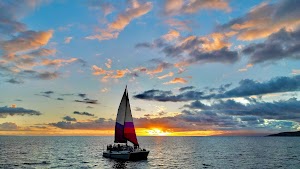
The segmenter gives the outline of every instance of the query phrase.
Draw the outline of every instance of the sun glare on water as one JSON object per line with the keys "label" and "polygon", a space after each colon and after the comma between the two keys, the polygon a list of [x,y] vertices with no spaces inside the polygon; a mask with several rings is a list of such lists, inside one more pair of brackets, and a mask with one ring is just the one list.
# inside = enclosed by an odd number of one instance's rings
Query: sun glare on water
{"label": "sun glare on water", "polygon": [[147,131],[148,134],[152,136],[166,136],[170,134],[169,132],[160,130],[161,129],[155,128],[154,129],[148,130]]}

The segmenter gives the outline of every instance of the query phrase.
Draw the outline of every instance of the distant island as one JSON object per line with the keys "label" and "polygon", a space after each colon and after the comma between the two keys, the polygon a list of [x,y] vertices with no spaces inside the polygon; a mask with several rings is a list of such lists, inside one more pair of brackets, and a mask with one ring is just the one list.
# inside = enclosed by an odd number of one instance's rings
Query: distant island
{"label": "distant island", "polygon": [[295,131],[297,132],[283,132],[275,134],[267,135],[270,136],[282,136],[280,137],[289,136],[287,137],[294,136],[292,137],[296,136],[294,137],[298,136],[299,138],[300,134],[300,131]]}

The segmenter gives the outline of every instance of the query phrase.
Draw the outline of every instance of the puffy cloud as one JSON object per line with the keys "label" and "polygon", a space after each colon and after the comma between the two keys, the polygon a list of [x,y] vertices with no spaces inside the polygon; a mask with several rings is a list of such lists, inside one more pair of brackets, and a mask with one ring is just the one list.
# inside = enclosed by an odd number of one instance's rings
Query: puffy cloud
{"label": "puffy cloud", "polygon": [[86,37],[88,39],[98,39],[99,41],[113,39],[117,38],[120,32],[134,19],[142,16],[148,13],[152,8],[152,3],[150,2],[148,2],[141,4],[136,0],[131,0],[130,3],[130,7],[126,9],[127,10],[117,16],[117,19],[108,25],[106,29],[101,29],[99,30],[100,34],[98,34]]}
{"label": "puffy cloud", "polygon": [[72,63],[78,61],[78,59],[76,58],[72,58],[70,59],[56,59],[52,60],[48,59],[43,59],[42,61],[42,65],[47,66],[55,66],[59,67],[63,65],[63,64],[67,64]]}
{"label": "puffy cloud", "polygon": [[199,37],[195,36],[179,37],[176,43],[169,43],[161,38],[156,40],[152,43],[139,43],[134,47],[139,48],[143,47],[146,48],[156,48],[160,49],[168,57],[172,57],[180,60],[175,66],[179,68],[193,64],[202,64],[216,62],[231,64],[239,60],[239,55],[237,51],[228,50],[231,45],[228,41],[229,35],[224,33],[214,33],[207,36]]}
{"label": "puffy cloud", "polygon": [[111,59],[107,59],[107,62],[105,64],[107,68],[111,68],[112,62],[112,60]]}
{"label": "puffy cloud", "polygon": [[12,78],[6,81],[7,82],[13,84],[22,84],[25,82],[19,79]]}
{"label": "puffy cloud", "polygon": [[294,69],[292,71],[293,76],[294,75],[300,75],[300,70]]}
{"label": "puffy cloud", "polygon": [[85,122],[73,122],[75,123],[67,122],[63,121],[55,123],[50,123],[48,124],[62,129],[84,129],[88,130],[89,129],[93,130],[98,129],[112,129],[114,125],[114,121],[110,120],[107,120],[103,118],[99,118],[99,119],[91,121]]}
{"label": "puffy cloud", "polygon": [[165,23],[169,25],[172,28],[174,28],[178,30],[185,31],[191,31],[191,29],[189,25],[191,24],[191,21],[185,20],[183,21],[172,18],[165,21]]}
{"label": "puffy cloud", "polygon": [[6,107],[6,106],[4,107],[0,107],[0,118],[4,118],[8,116],[8,115],[13,116],[17,115],[21,116],[28,115],[40,115],[42,114],[38,111],[27,109],[20,107],[14,107],[16,108],[10,107]]}
{"label": "puffy cloud", "polygon": [[162,38],[167,41],[171,41],[179,37],[180,35],[180,33],[178,31],[174,30],[170,30],[167,34],[163,35]]}
{"label": "puffy cloud", "polygon": [[55,72],[50,72],[46,71],[40,72],[32,70],[24,70],[20,72],[19,75],[23,77],[35,79],[46,80],[50,80],[55,79],[59,77],[59,73]]}
{"label": "puffy cloud", "polygon": [[108,71],[105,70],[101,68],[96,66],[97,65],[93,65],[92,67],[93,73],[93,75],[101,75],[109,73],[108,72]]}
{"label": "puffy cloud", "polygon": [[145,110],[139,107],[135,107],[134,111],[145,111]]}
{"label": "puffy cloud", "polygon": [[18,130],[18,126],[14,123],[10,122],[7,122],[0,124],[0,131],[11,131]]}
{"label": "puffy cloud", "polygon": [[73,38],[74,37],[66,37],[64,40],[65,45],[66,44],[70,43]]}
{"label": "puffy cloud", "polygon": [[272,62],[287,58],[294,59],[300,59],[300,29],[293,31],[289,32],[284,29],[281,29],[280,31],[273,34],[268,37],[265,41],[261,43],[251,44],[246,46],[242,51],[245,54],[250,56],[250,58],[249,62],[252,64],[260,63],[265,62]]}
{"label": "puffy cloud", "polygon": [[218,27],[219,30],[232,30],[240,32],[237,35],[239,40],[251,40],[255,39],[264,38],[278,31],[283,28],[290,29],[295,29],[300,23],[299,17],[300,13],[297,7],[300,3],[298,0],[291,0],[287,1],[283,0],[280,0],[275,3],[268,3],[264,2],[254,8],[249,12],[242,17],[236,18],[225,24]]}
{"label": "puffy cloud", "polygon": [[158,77],[158,79],[163,79],[169,77],[171,77],[175,74],[172,72],[170,72],[166,74]]}
{"label": "puffy cloud", "polygon": [[79,102],[89,104],[98,104],[98,100],[94,100],[86,98],[82,100],[74,100],[75,102]]}
{"label": "puffy cloud", "polygon": [[189,101],[194,100],[213,99],[230,98],[239,97],[243,97],[255,95],[261,95],[274,93],[287,92],[300,91],[300,75],[289,77],[279,77],[273,78],[268,81],[264,82],[259,82],[252,80],[248,79],[240,80],[239,85],[231,89],[227,89],[232,85],[230,84],[221,85],[220,88],[209,88],[209,92],[193,90],[189,91],[183,92],[175,96],[172,91],[155,90],[151,90],[145,91],[139,94],[134,95],[134,98],[146,100],[152,100],[164,102],[171,101],[169,102]]}
{"label": "puffy cloud", "polygon": [[283,100],[271,102],[261,102],[253,101],[247,104],[243,104],[235,101],[231,99],[224,101],[222,100],[216,101],[209,106],[202,103],[198,101],[193,102],[188,105],[183,106],[192,109],[199,109],[203,110],[203,112],[207,111],[208,112],[212,112],[225,115],[236,116],[257,117],[265,119],[286,120],[292,120],[300,122],[300,102],[296,98],[292,98],[288,100]]}
{"label": "puffy cloud", "polygon": [[95,115],[87,112],[82,112],[74,111],[73,114],[80,115],[89,116],[93,116]]}
{"label": "puffy cloud", "polygon": [[10,40],[1,42],[0,45],[2,49],[3,50],[7,53],[9,53],[20,52],[29,50],[36,49],[47,44],[50,39],[51,39],[53,32],[54,31],[51,30],[47,31],[42,31],[38,32],[34,31],[28,31],[22,32],[16,37]]}
{"label": "puffy cloud", "polygon": [[[103,75],[102,80],[104,82],[105,82],[110,79],[118,79],[123,78],[126,74],[130,74],[132,72],[128,69],[120,70],[105,70],[95,65],[93,65],[92,67],[93,73],[93,75],[99,76],[97,75]],[[109,63],[106,63],[106,66],[110,66]]]}
{"label": "puffy cloud", "polygon": [[185,86],[187,87],[183,87],[179,88],[179,91],[182,92],[186,90],[190,90],[196,88],[193,86]]}
{"label": "puffy cloud", "polygon": [[70,121],[77,121],[76,118],[73,118],[69,116],[65,116],[64,118],[63,116],[63,120]]}
{"label": "puffy cloud", "polygon": [[102,11],[104,15],[104,16],[108,15],[113,12],[114,8],[112,4],[104,1],[92,0],[91,0],[87,2],[87,6],[88,4],[89,9],[98,10]]}
{"label": "puffy cloud", "polygon": [[191,0],[186,1],[180,0],[166,0],[165,6],[164,9],[164,13],[167,15],[172,15],[196,13],[197,12],[204,9],[215,9],[229,11],[231,10],[228,4],[225,0],[203,0],[199,1]]}
{"label": "puffy cloud", "polygon": [[182,84],[187,83],[187,80],[183,78],[175,78],[171,80],[171,81],[163,83],[166,84],[172,84],[181,83]]}
{"label": "puffy cloud", "polygon": [[9,33],[9,35],[13,34],[17,32],[21,32],[26,30],[26,25],[23,23],[19,21],[22,17],[31,11],[40,4],[40,0],[31,0],[29,1],[14,1],[16,2],[8,1],[1,1],[0,6],[0,12],[1,10],[0,19],[0,34],[6,35],[6,37]]}

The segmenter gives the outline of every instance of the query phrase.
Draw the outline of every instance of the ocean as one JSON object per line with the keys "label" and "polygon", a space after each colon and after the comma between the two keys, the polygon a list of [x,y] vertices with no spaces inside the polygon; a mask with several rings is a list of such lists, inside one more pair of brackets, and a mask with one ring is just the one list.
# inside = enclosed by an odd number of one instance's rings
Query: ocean
{"label": "ocean", "polygon": [[149,169],[155,168],[160,169],[165,168],[194,169],[209,168],[232,169],[236,168],[240,169],[272,169],[276,168],[295,169],[300,169],[300,137],[138,137],[141,147],[151,150],[147,160],[141,161],[122,161],[104,158],[102,156],[102,152],[106,145],[113,141],[113,137],[88,137],[84,136],[80,137],[74,136],[67,137],[29,136],[0,136],[0,168],[11,168],[15,169],[20,168],[98,168],[102,169],[109,168],[142,168]]}

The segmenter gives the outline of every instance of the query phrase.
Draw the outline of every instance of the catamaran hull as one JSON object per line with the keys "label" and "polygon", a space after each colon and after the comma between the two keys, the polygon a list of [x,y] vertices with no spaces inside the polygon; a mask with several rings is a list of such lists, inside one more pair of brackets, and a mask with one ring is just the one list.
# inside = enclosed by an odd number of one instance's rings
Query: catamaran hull
{"label": "catamaran hull", "polygon": [[110,152],[106,151],[108,152],[103,152],[103,157],[117,159],[126,160],[130,160],[134,161],[139,160],[146,160],[149,153],[149,151],[130,152],[129,153],[125,152],[127,153],[119,152]]}

